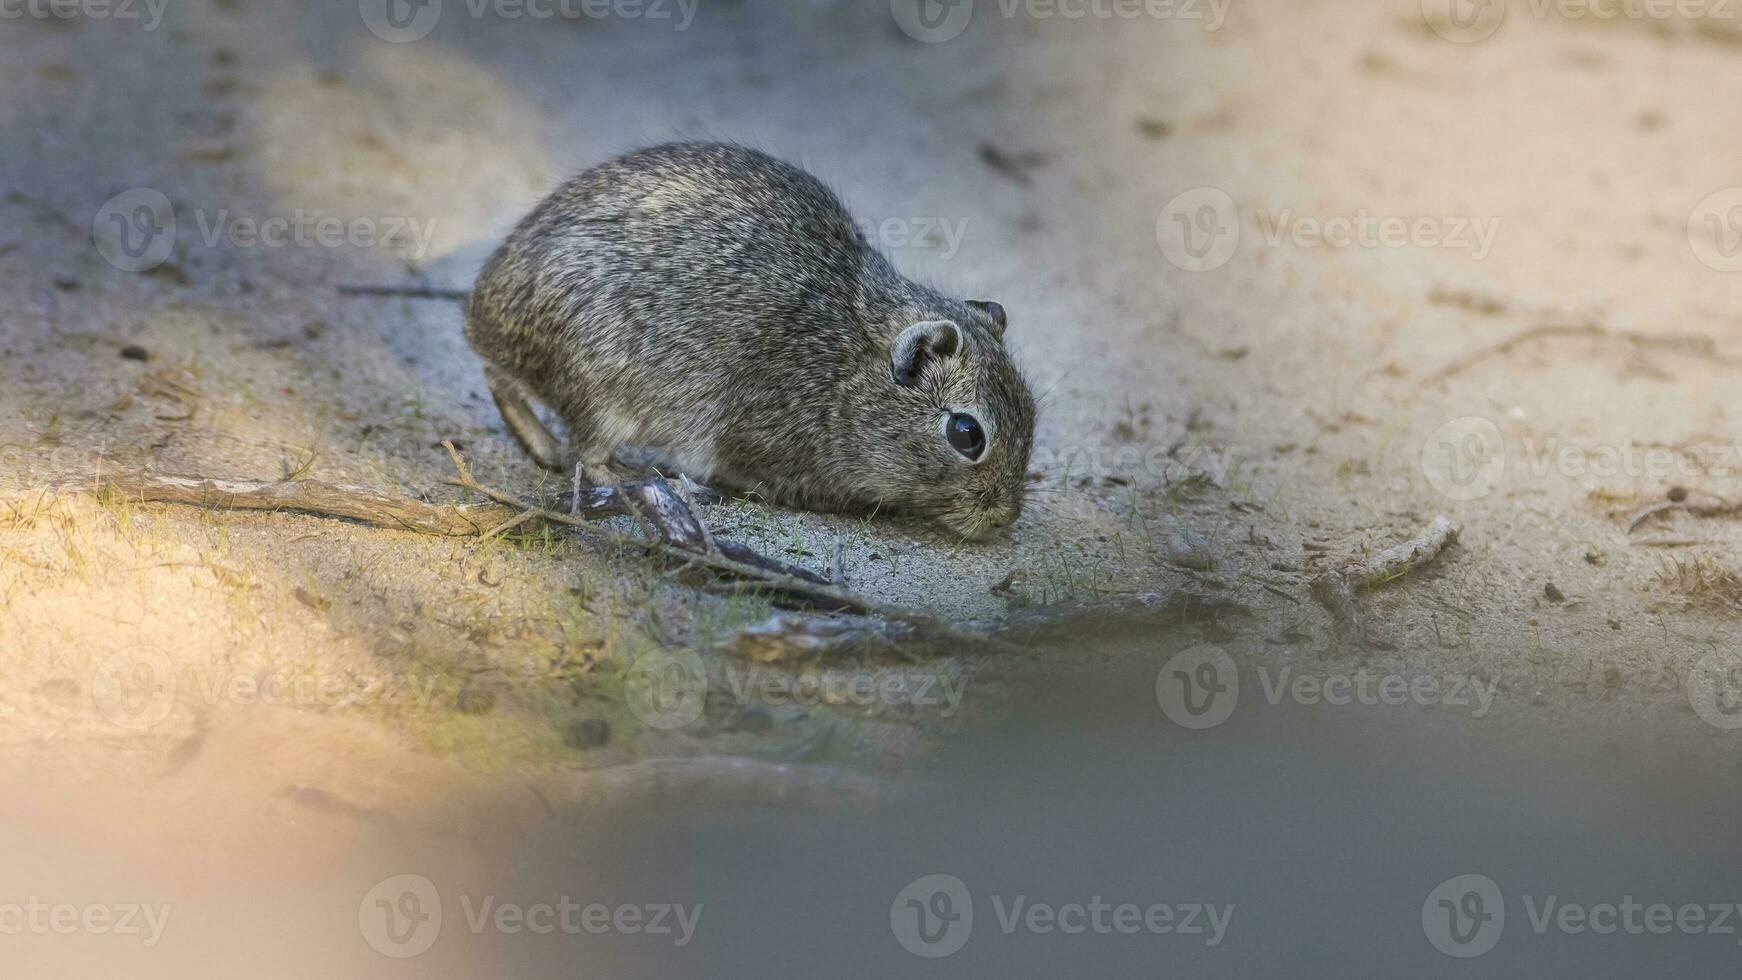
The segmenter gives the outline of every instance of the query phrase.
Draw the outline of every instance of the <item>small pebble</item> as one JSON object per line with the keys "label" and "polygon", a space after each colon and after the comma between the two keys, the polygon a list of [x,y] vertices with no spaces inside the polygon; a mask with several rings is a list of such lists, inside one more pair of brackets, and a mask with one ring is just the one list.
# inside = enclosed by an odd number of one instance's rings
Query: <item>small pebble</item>
{"label": "small pebble", "polygon": [[1551,601],[1559,603],[1565,601],[1566,597],[1562,591],[1553,583],[1549,581],[1544,588],[1544,595]]}
{"label": "small pebble", "polygon": [[575,749],[589,749],[602,747],[608,743],[610,738],[610,730],[607,722],[598,718],[588,718],[572,722],[567,728],[564,735],[564,744]]}
{"label": "small pebble", "polygon": [[1168,520],[1165,525],[1164,560],[1186,568],[1198,571],[1210,571],[1213,565],[1213,560],[1207,543],[1196,531],[1182,523]]}

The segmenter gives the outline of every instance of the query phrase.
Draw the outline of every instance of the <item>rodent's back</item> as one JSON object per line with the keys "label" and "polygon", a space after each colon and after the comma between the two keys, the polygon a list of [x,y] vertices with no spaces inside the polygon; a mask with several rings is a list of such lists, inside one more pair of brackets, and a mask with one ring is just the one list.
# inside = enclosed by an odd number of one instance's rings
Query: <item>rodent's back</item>
{"label": "rodent's back", "polygon": [[586,413],[648,420],[634,435],[653,444],[679,440],[699,429],[748,431],[791,412],[814,412],[879,348],[859,313],[866,293],[901,283],[835,196],[816,178],[773,157],[736,145],[681,143],[652,147],[612,160],[571,179],[523,220],[483,269],[469,305],[467,333],[474,347],[525,380],[565,417]]}
{"label": "rodent's back", "polygon": [[[758,328],[783,324],[777,334],[825,333],[813,340],[848,344],[851,326],[841,314],[857,307],[868,249],[855,223],[832,193],[811,175],[759,152],[734,145],[683,143],[653,147],[607,162],[567,182],[524,220],[485,267],[471,303],[505,330],[539,331],[542,342],[564,339],[541,334],[565,326],[589,331],[589,344],[619,343],[626,358],[646,353],[641,345],[698,342],[717,346],[751,338],[759,347],[779,338],[762,335]],[[627,321],[653,328],[645,331],[615,329]]]}

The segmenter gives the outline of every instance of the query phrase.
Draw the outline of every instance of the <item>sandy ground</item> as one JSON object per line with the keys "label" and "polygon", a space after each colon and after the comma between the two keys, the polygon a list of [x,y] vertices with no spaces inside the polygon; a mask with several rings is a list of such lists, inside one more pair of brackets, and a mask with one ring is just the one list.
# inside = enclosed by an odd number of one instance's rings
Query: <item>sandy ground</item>
{"label": "sandy ground", "polygon": [[[900,31],[887,5],[707,3],[688,26],[635,18],[531,23],[450,10],[425,40],[383,42],[350,9],[237,0],[171,4],[160,27],[97,20],[0,22],[0,602],[0,760],[14,779],[156,801],[181,773],[176,806],[290,827],[324,804],[376,812],[430,800],[585,794],[586,773],[646,758],[703,755],[895,767],[951,724],[936,709],[750,705],[716,690],[702,720],[677,732],[647,729],[625,705],[624,665],[654,650],[702,649],[769,611],[764,600],[701,593],[640,553],[592,537],[448,541],[297,515],[239,515],[137,505],[80,490],[116,468],[265,480],[297,475],[452,501],[444,439],[456,440],[482,478],[530,496],[554,491],[502,431],[451,303],[339,297],[341,282],[465,284],[503,232],[560,177],[631,146],[676,136],[733,138],[778,152],[826,176],[907,271],[1010,308],[1010,340],[1044,397],[1030,509],[1005,539],[961,547],[918,527],[724,505],[706,514],[717,530],[819,568],[844,548],[848,581],[865,594],[961,620],[1182,588],[1236,595],[1252,612],[1185,633],[1158,624],[1121,642],[1162,651],[1203,637],[1275,663],[1344,658],[1307,586],[1320,570],[1410,537],[1441,512],[1464,524],[1462,541],[1425,572],[1366,599],[1378,642],[1353,661],[1375,669],[1484,677],[1528,718],[1611,710],[1701,731],[1685,691],[1694,666],[1735,666],[1742,524],[1678,509],[1628,530],[1629,516],[1681,487],[1695,505],[1742,500],[1735,377],[1742,350],[1729,189],[1742,183],[1734,87],[1742,81],[1742,34],[1723,21],[1573,19],[1515,4],[1494,35],[1469,43],[1415,3],[1239,3],[1212,17],[1043,18],[982,3],[961,35],[929,44]],[[116,214],[113,196],[145,187],[172,201],[175,251],[144,274],[115,267]],[[327,217],[403,238],[265,246],[236,222]],[[926,669],[998,676],[1000,665],[953,657]],[[1068,629],[1043,658],[1074,655]]]}

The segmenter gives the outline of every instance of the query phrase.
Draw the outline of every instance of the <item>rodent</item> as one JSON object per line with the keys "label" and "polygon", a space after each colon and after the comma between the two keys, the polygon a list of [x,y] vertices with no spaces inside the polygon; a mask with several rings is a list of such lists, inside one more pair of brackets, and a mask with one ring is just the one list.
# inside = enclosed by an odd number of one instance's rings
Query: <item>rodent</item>
{"label": "rodent", "polygon": [[[535,462],[558,471],[575,464],[594,481],[622,473],[612,454],[629,446],[656,450],[697,481],[756,492],[771,502],[834,513],[896,512],[928,518],[972,539],[1015,521],[1021,512],[1036,415],[1035,398],[1005,345],[1006,312],[995,301],[951,299],[898,273],[827,186],[807,172],[759,151],[726,143],[678,142],[630,152],[572,177],[525,217],[483,266],[465,307],[465,336],[485,364],[486,381],[509,429]],[[528,397],[549,405],[567,428],[566,452],[533,413]]]}

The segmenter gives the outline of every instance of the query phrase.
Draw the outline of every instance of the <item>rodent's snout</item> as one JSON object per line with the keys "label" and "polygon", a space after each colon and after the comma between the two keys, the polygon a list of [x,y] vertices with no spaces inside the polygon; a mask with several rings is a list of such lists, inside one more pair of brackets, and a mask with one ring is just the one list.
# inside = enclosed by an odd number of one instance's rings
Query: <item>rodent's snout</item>
{"label": "rodent's snout", "polygon": [[968,540],[982,540],[998,530],[1013,524],[1020,517],[1022,510],[1022,495],[1019,491],[1006,500],[1001,500],[991,504],[977,503],[965,512],[950,515],[942,522]]}
{"label": "rodent's snout", "polygon": [[1017,492],[1001,507],[991,512],[991,525],[996,528],[1006,527],[1014,523],[1020,516],[1022,511],[1023,497],[1022,492]]}

